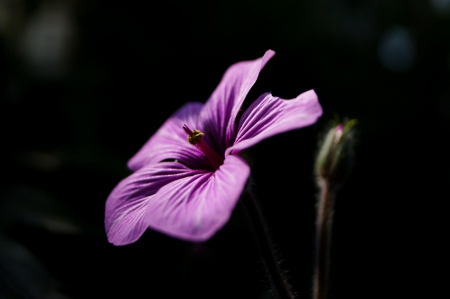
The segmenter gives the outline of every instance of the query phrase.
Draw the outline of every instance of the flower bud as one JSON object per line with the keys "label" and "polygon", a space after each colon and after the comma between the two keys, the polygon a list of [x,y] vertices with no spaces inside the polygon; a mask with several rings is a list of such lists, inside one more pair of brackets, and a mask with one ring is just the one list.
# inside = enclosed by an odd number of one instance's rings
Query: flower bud
{"label": "flower bud", "polygon": [[354,143],[353,128],[356,123],[356,120],[349,120],[334,125],[328,131],[323,140],[316,159],[315,171],[319,184],[327,183],[330,187],[338,187],[343,183],[350,171],[353,160],[353,149]]}

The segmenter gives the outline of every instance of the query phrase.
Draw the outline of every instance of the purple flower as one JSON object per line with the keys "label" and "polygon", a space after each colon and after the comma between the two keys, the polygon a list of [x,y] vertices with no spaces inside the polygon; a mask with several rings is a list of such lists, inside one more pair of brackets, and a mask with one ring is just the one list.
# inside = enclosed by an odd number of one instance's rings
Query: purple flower
{"label": "purple flower", "polygon": [[190,241],[203,241],[214,235],[228,220],[244,188],[251,169],[239,155],[240,151],[250,147],[262,140],[279,133],[313,124],[323,112],[313,89],[308,91],[291,100],[284,100],[266,93],[257,98],[242,115],[240,119],[236,119],[244,99],[256,80],[261,70],[276,52],[269,50],[259,59],[236,63],[227,70],[219,85],[205,104],[195,102],[187,103],[172,115],[128,163],[129,168],[135,172],[120,182],[111,193],[106,201],[105,225],[109,242],[118,245],[125,245],[136,241],[148,227],[174,237]]}

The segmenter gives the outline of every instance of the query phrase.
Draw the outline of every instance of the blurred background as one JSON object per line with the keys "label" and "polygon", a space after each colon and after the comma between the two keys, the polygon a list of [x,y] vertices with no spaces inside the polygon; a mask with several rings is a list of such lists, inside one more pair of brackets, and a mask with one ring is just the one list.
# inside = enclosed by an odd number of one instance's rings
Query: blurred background
{"label": "blurred background", "polygon": [[0,0],[0,110],[2,165],[0,192],[0,298],[261,298],[271,298],[262,266],[241,208],[237,207],[227,225],[205,244],[191,244],[149,230],[134,244],[118,248],[108,243],[103,227],[105,199],[119,181],[130,174],[125,163],[176,109],[188,101],[206,101],[219,82],[226,68],[238,61],[259,58],[268,48],[278,52],[266,67],[247,98],[247,103],[266,91],[287,99],[313,88],[317,93],[325,113],[316,125],[303,129],[278,135],[251,148],[256,193],[289,279],[301,299],[310,297],[313,249],[315,187],[313,173],[313,163],[319,137],[335,115],[358,119],[355,167],[337,198],[332,253],[332,298],[372,298],[440,295],[444,290],[444,244],[447,213],[443,204],[448,200],[450,111],[450,0],[355,1],[351,0],[280,1],[170,1],[151,5],[147,1],[65,0]]}

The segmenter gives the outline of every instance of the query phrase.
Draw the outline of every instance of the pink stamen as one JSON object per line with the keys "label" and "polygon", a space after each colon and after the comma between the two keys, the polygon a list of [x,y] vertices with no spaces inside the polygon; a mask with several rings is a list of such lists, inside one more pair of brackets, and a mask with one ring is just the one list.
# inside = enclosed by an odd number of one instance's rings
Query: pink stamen
{"label": "pink stamen", "polygon": [[[195,145],[198,148],[202,151],[209,160],[214,168],[217,169],[223,164],[224,160],[219,154],[218,154],[200,137],[198,141]],[[190,135],[188,136],[194,137],[195,133],[186,125],[184,125],[183,128],[186,133]]]}
{"label": "pink stamen", "polygon": [[183,128],[185,132],[191,136],[193,136],[194,133],[189,129],[185,123],[183,127]]}

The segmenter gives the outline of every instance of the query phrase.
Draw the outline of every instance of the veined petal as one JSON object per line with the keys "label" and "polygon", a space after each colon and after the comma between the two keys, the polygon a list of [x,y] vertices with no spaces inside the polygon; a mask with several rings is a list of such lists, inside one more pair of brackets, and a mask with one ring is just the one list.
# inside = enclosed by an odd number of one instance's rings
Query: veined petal
{"label": "veined petal", "polygon": [[273,97],[269,92],[262,95],[245,111],[240,120],[235,145],[227,150],[227,154],[232,151],[238,151],[250,147],[264,139],[277,134],[291,130],[301,128],[315,123],[322,113],[322,109],[318,101],[317,95],[313,90],[309,90],[290,100],[285,100],[277,97]]}
{"label": "veined petal", "polygon": [[106,201],[105,216],[105,226],[109,242],[118,245],[125,245],[136,241],[149,226],[146,215],[149,203],[152,197],[164,186],[178,180],[204,172],[205,171],[191,170],[182,164],[173,162],[165,162],[151,165],[142,168],[120,182],[111,193]]}
{"label": "veined petal", "polygon": [[143,146],[128,162],[128,166],[131,170],[135,171],[143,167],[148,164],[154,164],[167,159],[171,159],[178,160],[189,167],[199,169],[208,169],[212,167],[207,159],[200,150],[188,143],[186,134],[183,129],[183,124],[196,129],[203,130],[203,124],[198,122],[198,114],[204,104],[196,102],[186,104],[176,111],[155,133]]}
{"label": "veined petal", "polygon": [[261,70],[267,62],[271,59],[275,52],[269,49],[262,57],[256,60],[239,62],[229,67],[218,86],[204,106],[201,112],[201,118],[205,124],[205,138],[212,148],[219,153],[224,153],[226,148],[232,145],[235,134],[234,123],[239,110],[247,94],[256,81]]}
{"label": "veined petal", "polygon": [[210,173],[200,173],[174,181],[161,188],[148,202],[145,216],[147,224],[153,229],[178,238],[190,241],[203,241],[209,238],[227,222],[244,188],[250,172],[249,166],[238,156],[229,155],[219,169]]}

